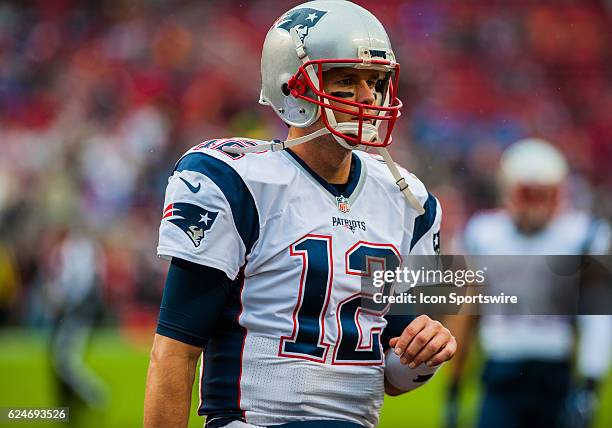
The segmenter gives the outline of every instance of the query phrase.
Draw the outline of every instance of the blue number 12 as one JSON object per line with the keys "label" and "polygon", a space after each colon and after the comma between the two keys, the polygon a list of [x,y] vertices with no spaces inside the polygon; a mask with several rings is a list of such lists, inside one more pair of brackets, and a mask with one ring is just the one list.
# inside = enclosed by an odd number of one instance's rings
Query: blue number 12
{"label": "blue number 12", "polygon": [[[334,279],[332,255],[332,240],[330,236],[318,235],[308,235],[290,246],[290,256],[302,258],[302,265],[298,301],[293,313],[293,335],[282,337],[279,346],[279,356],[307,359],[316,362],[324,362],[331,344],[325,342],[325,315],[328,310]],[[366,309],[361,306],[362,293],[358,292],[341,301],[335,309],[338,331],[331,364],[346,365],[371,365],[382,364],[382,354],[380,346],[380,329],[372,329],[365,333],[359,323],[359,313],[366,313],[381,315],[384,307],[377,311],[372,308]],[[401,264],[401,258],[395,247],[389,244],[381,244],[359,241],[345,253],[346,274],[371,277],[371,264],[376,263],[380,264],[382,269],[393,270]],[[369,345],[361,345],[367,332]]]}

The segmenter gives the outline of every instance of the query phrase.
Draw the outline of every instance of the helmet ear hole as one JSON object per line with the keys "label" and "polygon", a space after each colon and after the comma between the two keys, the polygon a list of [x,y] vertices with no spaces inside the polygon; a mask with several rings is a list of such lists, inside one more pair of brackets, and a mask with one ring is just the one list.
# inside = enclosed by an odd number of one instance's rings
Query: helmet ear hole
{"label": "helmet ear hole", "polygon": [[284,83],[281,87],[281,89],[282,93],[286,96],[289,96],[291,93],[287,83]]}

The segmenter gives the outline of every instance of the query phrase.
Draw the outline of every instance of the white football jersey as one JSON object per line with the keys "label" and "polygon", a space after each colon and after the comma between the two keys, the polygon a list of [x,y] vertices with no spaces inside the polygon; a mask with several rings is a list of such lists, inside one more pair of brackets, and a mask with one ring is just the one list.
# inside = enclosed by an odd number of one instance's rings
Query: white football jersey
{"label": "white football jersey", "polygon": [[439,245],[440,205],[415,176],[402,170],[414,194],[427,211],[421,216],[406,202],[385,165],[377,158],[363,152],[354,152],[351,177],[343,194],[324,181],[290,151],[238,155],[225,153],[221,147],[256,144],[243,138],[207,141],[189,150],[179,161],[167,187],[158,253],[165,258],[177,257],[224,271],[235,283],[233,300],[225,309],[219,322],[218,334],[210,340],[203,354],[200,415],[239,415],[250,423],[264,426],[305,420],[340,419],[371,427],[377,424],[384,393],[384,355],[381,344],[381,334],[386,325],[385,307],[376,312],[360,308],[361,278],[367,275],[371,264],[387,260],[400,264],[402,254],[435,254]]}
{"label": "white football jersey", "polygon": [[[610,243],[610,230],[606,224],[596,220],[584,212],[571,211],[560,214],[543,230],[533,235],[526,235],[519,232],[509,214],[502,210],[475,215],[469,222],[464,233],[463,244],[467,253],[477,255],[561,255],[606,254]],[[481,318],[480,327],[481,345],[491,359],[498,361],[513,361],[529,359],[550,360],[558,361],[568,359],[572,352],[574,340],[573,317],[567,316],[515,316],[485,315]],[[539,266],[512,266],[513,263],[526,263],[525,257],[521,259],[508,259],[505,263],[508,273],[507,277],[497,279],[517,287],[533,285],[529,279],[529,275],[546,275],[547,270],[539,270]],[[528,304],[537,305],[538,301],[549,300],[556,293],[554,276],[547,282],[545,276],[538,276],[539,286],[529,288],[530,298]],[[507,293],[509,285],[502,285],[502,289]],[[491,287],[495,288],[495,279],[491,279]]]}

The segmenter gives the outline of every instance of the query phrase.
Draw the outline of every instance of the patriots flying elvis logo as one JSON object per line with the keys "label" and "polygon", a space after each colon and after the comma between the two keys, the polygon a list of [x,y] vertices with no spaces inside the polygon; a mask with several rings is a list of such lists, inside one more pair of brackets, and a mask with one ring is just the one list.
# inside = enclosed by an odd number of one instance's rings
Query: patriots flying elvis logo
{"label": "patriots flying elvis logo", "polygon": [[194,204],[188,203],[169,203],[164,210],[162,220],[165,219],[177,226],[188,236],[196,247],[198,247],[205,235],[205,232],[211,229],[219,212],[210,211]]}
{"label": "patriots flying elvis logo", "polygon": [[309,29],[315,26],[319,21],[327,12],[311,8],[299,8],[289,12],[280,18],[276,25],[277,28],[281,28],[289,32],[292,28],[296,29],[302,44],[309,31]]}

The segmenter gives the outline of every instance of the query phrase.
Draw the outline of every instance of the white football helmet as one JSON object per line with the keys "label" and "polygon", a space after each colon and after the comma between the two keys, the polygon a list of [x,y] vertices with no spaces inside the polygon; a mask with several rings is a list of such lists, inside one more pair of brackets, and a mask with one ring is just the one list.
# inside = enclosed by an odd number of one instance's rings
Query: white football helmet
{"label": "white football helmet", "polygon": [[[326,127],[340,144],[348,148],[355,148],[355,145],[384,147],[391,143],[391,133],[403,105],[396,95],[399,67],[386,32],[377,18],[364,8],[345,0],[318,0],[302,4],[283,14],[271,27],[264,42],[261,65],[262,83],[260,102],[273,108],[282,120],[290,126],[303,127],[311,125],[321,116]],[[378,106],[349,101],[326,93],[323,88],[322,73],[334,67],[351,67],[385,71],[384,83],[377,86]],[[359,118],[358,122],[337,123],[332,110],[348,113]],[[385,135],[379,137],[379,128],[382,123],[387,124]],[[330,100],[340,103],[341,107],[330,105]],[[372,123],[364,123],[368,118]],[[353,108],[348,111],[344,106]]]}
{"label": "white football helmet", "polygon": [[560,151],[551,144],[544,140],[531,138],[518,141],[507,148],[502,155],[500,163],[500,177],[507,208],[520,230],[529,233],[534,233],[540,230],[550,222],[560,207],[561,187],[568,173],[568,165]]}
{"label": "white football helmet", "polygon": [[504,151],[500,163],[500,171],[501,177],[505,186],[526,185],[558,185],[564,180],[568,172],[567,162],[561,152],[551,144],[545,140],[533,138],[518,141],[510,146]]}
{"label": "white football helmet", "polygon": [[[346,0],[316,0],[296,6],[278,18],[269,30],[264,42],[261,65],[262,79],[260,103],[271,107],[286,124],[301,128],[310,126],[321,118],[325,126],[307,135],[284,141],[275,141],[245,148],[227,147],[226,151],[236,153],[246,153],[268,150],[276,151],[307,142],[326,134],[331,134],[340,145],[351,150],[375,147],[384,159],[400,190],[419,215],[425,211],[410,190],[386,148],[392,141],[391,135],[403,103],[396,97],[400,69],[385,29],[375,16],[365,9]],[[378,101],[375,105],[351,101],[325,92],[323,85],[323,72],[335,67],[351,67],[385,72],[384,77],[375,88],[375,94]],[[337,123],[334,111],[349,114],[357,121]]]}

